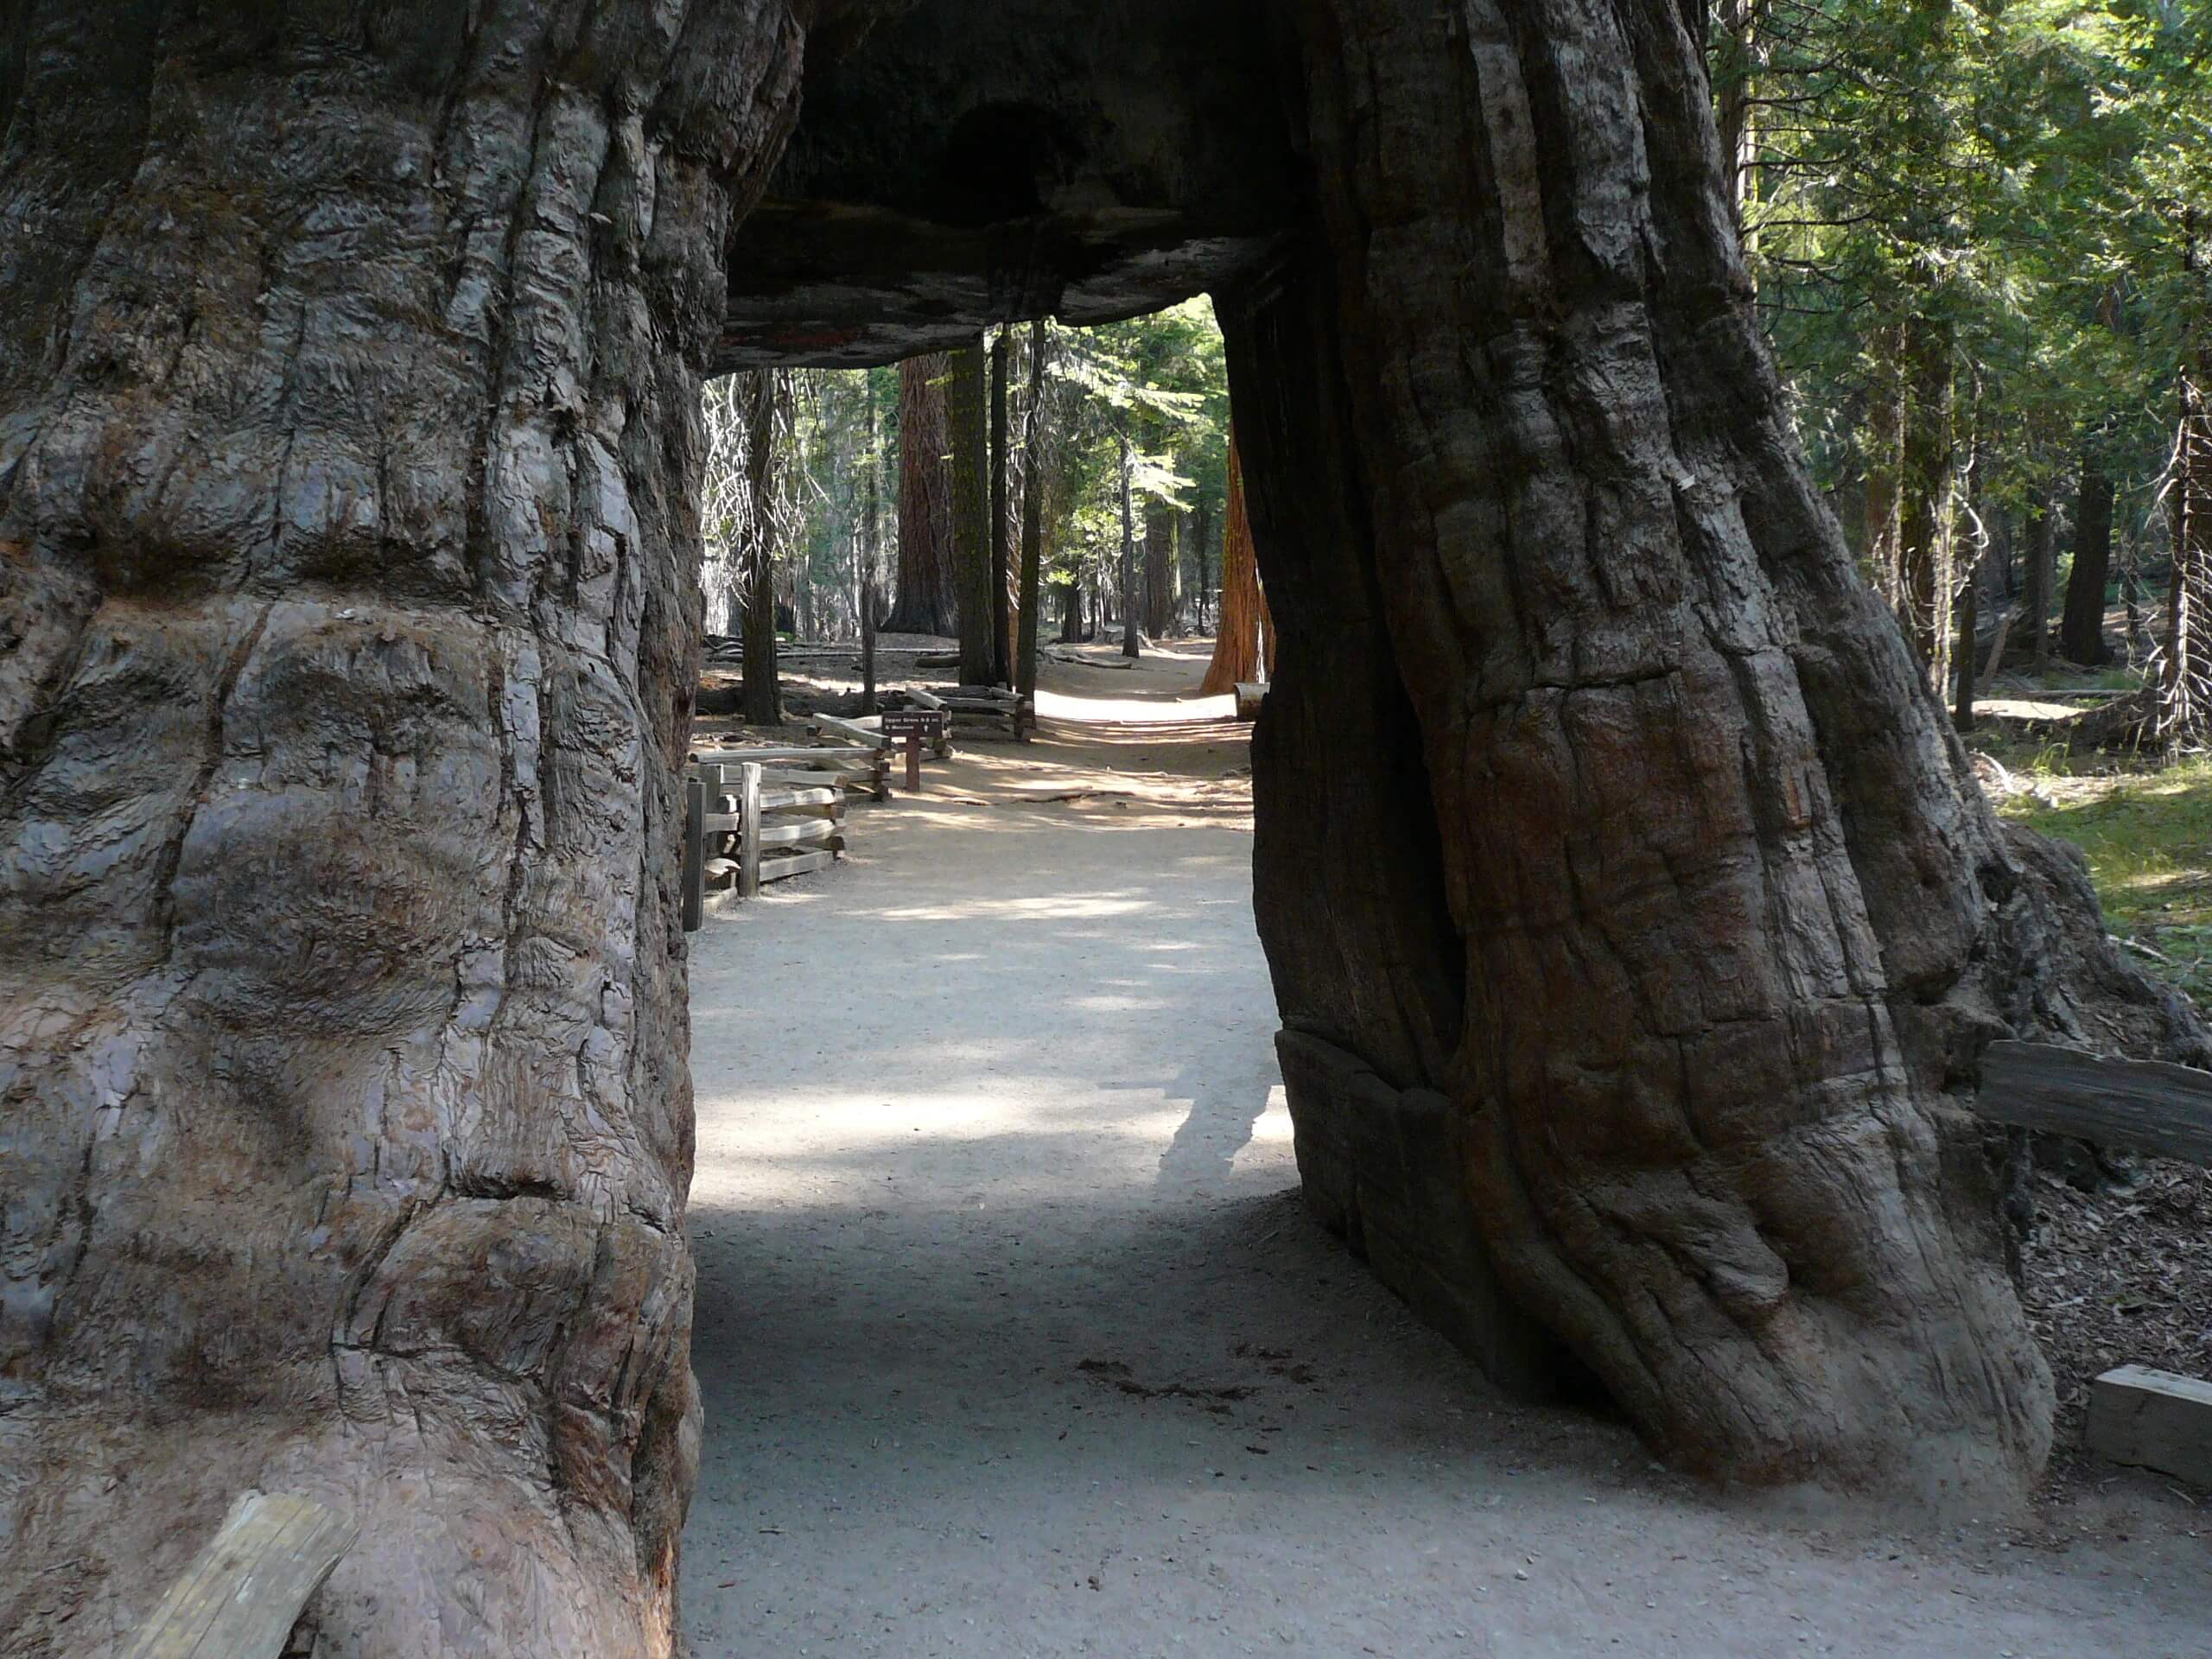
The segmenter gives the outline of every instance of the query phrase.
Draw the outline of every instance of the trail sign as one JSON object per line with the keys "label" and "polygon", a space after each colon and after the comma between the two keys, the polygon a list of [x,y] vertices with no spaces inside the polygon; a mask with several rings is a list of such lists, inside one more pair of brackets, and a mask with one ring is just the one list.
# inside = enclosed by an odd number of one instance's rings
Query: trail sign
{"label": "trail sign", "polygon": [[881,728],[887,737],[904,739],[907,790],[918,793],[921,788],[921,747],[925,740],[933,744],[941,742],[946,732],[948,717],[945,710],[918,708],[886,711],[881,716]]}
{"label": "trail sign", "polygon": [[881,716],[881,728],[887,736],[924,740],[935,743],[944,736],[947,716],[945,711],[940,709],[909,709],[885,712]]}

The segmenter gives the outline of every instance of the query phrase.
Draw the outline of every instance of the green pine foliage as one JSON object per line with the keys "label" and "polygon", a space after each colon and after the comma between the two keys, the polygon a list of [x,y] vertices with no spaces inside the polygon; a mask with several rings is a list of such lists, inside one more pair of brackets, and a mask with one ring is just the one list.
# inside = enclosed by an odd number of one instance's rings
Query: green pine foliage
{"label": "green pine foliage", "polygon": [[1762,310],[1819,477],[1840,496],[1849,493],[1868,467],[1867,408],[1895,367],[1891,343],[1914,321],[1947,328],[1955,343],[1960,400],[1970,405],[1982,501],[2016,508],[2094,453],[2122,486],[2123,520],[2139,534],[2154,514],[2174,429],[2174,380],[2189,339],[2203,327],[2208,294],[2189,248],[2211,232],[2212,156],[2212,5],[2194,0],[1738,0],[1719,9],[1712,59],[1717,95],[1749,91],[1745,237]]}

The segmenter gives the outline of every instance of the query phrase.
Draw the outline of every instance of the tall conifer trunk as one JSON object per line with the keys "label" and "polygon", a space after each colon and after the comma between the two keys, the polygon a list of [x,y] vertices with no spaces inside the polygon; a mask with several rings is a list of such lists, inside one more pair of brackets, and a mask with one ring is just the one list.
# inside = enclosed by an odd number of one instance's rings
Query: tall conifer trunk
{"label": "tall conifer trunk", "polygon": [[987,354],[980,344],[953,353],[948,407],[953,462],[953,541],[958,589],[959,673],[963,684],[982,685],[995,683],[997,666],[994,626],[1002,609],[994,599],[995,533],[992,523],[991,441]]}
{"label": "tall conifer trunk", "polygon": [[[1346,982],[1300,1002],[1304,1026],[1411,1093],[1386,1121],[1372,1084],[1339,1090],[1303,1061],[1291,1098],[1309,1189],[1465,1209],[1490,1268],[1433,1228],[1410,1234],[1408,1281],[1480,1295],[1484,1274],[1570,1344],[1659,1445],[1688,1465],[1737,1478],[1831,1480],[1974,1502],[2018,1499],[2049,1448],[2051,1385],[2012,1290],[1975,1128],[1955,1101],[1991,1036],[2065,1028],[2051,974],[2053,907],[2080,902],[2017,861],[1972,782],[1955,772],[1946,715],[1894,621],[1863,586],[1808,474],[1757,323],[1721,182],[1709,88],[1687,7],[1589,0],[1301,0],[1309,138],[1328,252],[1329,308],[1269,321],[1300,289],[1267,282],[1227,305],[1236,407],[1270,433],[1257,546],[1284,635],[1285,671],[1255,738],[1262,930],[1281,988],[1345,963]],[[1434,805],[1435,866],[1459,947],[1456,974],[1395,930],[1380,950],[1343,943],[1376,898],[1370,861],[1320,860],[1267,826],[1316,797],[1338,747],[1296,738],[1333,687],[1302,687],[1345,610],[1314,584],[1328,559],[1368,559]],[[1285,507],[1331,475],[1294,442],[1311,399],[1339,397],[1359,501],[1306,531]],[[1462,1172],[1456,1195],[1363,1160],[1419,1131],[1422,1166]],[[1321,334],[1342,362],[1342,391],[1284,372],[1287,345]],[[1456,1029],[1431,1012],[1459,995]]]}
{"label": "tall conifer trunk", "polygon": [[885,626],[893,632],[950,636],[957,628],[958,599],[953,548],[950,436],[946,402],[950,359],[942,353],[906,360],[899,365],[899,552],[895,604]]}
{"label": "tall conifer trunk", "polygon": [[2104,665],[2112,657],[2104,632],[2107,588],[2111,579],[2113,536],[2116,490],[2101,460],[2092,452],[2082,460],[2075,516],[2074,558],[2067,588],[2060,635],[2061,654],[2077,665],[2094,667]]}
{"label": "tall conifer trunk", "polygon": [[[784,372],[771,370],[747,373],[741,397],[747,421],[747,502],[749,515],[742,576],[743,711],[747,724],[773,726],[782,721],[778,617],[780,566],[779,490],[782,462],[776,448],[784,439],[781,404],[785,391]],[[812,632],[801,621],[801,634]]]}
{"label": "tall conifer trunk", "polygon": [[394,1659],[440,1652],[626,1659],[675,1650],[677,1552],[700,1429],[688,1354],[692,1274],[683,1224],[692,1149],[676,785],[697,667],[701,378],[721,317],[722,245],[795,110],[800,35],[780,8],[751,3],[175,7],[118,0],[36,0],[14,19],[29,48],[0,96],[0,1644],[16,1656],[109,1652],[249,1486],[312,1494],[362,1529],[313,1608],[332,1652]]}
{"label": "tall conifer trunk", "polygon": [[1229,445],[1227,515],[1225,519],[1220,618],[1213,654],[1200,689],[1201,696],[1229,695],[1241,683],[1261,680],[1262,640],[1271,626],[1260,582],[1247,503],[1241,454],[1233,427]]}

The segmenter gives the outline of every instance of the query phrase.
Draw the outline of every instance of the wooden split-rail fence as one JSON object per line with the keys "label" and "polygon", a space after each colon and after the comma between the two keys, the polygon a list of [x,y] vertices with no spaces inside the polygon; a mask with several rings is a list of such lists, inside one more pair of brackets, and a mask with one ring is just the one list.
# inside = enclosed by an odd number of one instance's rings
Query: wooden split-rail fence
{"label": "wooden split-rail fence", "polygon": [[[2076,1137],[2099,1145],[2212,1166],[2212,1072],[2173,1064],[2112,1059],[2047,1045],[1999,1040],[1984,1052],[1975,1110],[1989,1121],[2022,1128]],[[2212,1488],[2212,1382],[2126,1363],[2094,1379],[2083,1434],[2089,1451],[2115,1462],[2147,1468]]]}
{"label": "wooden split-rail fence", "polygon": [[733,890],[741,898],[755,896],[765,884],[830,866],[845,853],[845,804],[849,793],[887,798],[887,759],[880,744],[866,748],[849,746],[745,749],[703,753],[694,757],[684,775],[685,816],[682,859],[683,928],[692,932],[702,925],[709,892]]}

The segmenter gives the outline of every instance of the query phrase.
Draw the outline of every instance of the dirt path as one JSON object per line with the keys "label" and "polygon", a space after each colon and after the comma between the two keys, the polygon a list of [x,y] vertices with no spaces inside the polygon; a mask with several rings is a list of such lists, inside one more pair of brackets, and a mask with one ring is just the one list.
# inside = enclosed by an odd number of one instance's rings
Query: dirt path
{"label": "dirt path", "polygon": [[[785,887],[700,935],[693,977],[699,1137],[692,1223],[701,1267],[695,1352],[709,1413],[702,1473],[686,1540],[684,1611],[699,1659],[766,1656],[1568,1655],[2202,1656],[2212,1642],[2212,1518],[2131,1477],[2021,1533],[1990,1528],[1906,1538],[1724,1502],[1660,1471],[1618,1427],[1508,1407],[1304,1216],[1271,1052],[1272,999],[1249,917],[1249,808],[1235,728],[1168,728],[1169,709],[1133,707],[1145,723],[1091,733],[1058,723],[1030,754],[995,748],[931,772],[930,796],[862,811],[847,867]],[[1071,669],[1082,691],[1142,703],[1158,684]]]}

